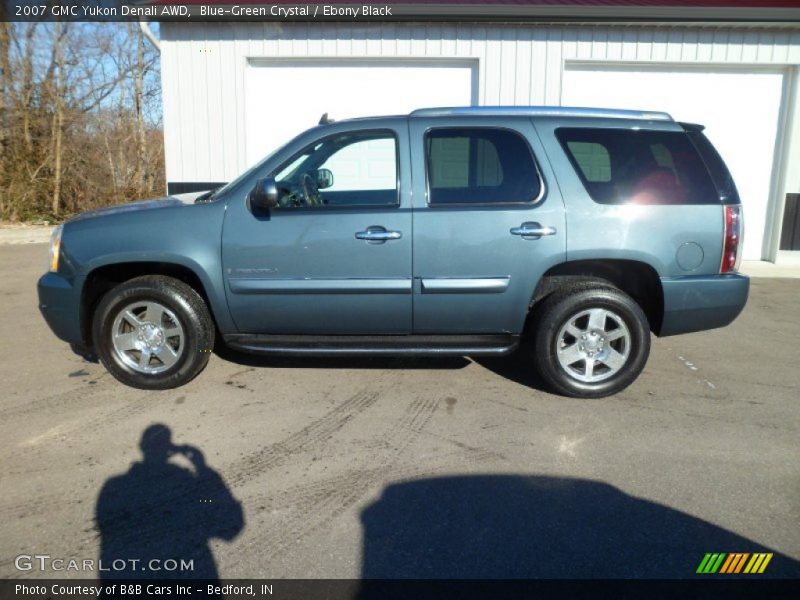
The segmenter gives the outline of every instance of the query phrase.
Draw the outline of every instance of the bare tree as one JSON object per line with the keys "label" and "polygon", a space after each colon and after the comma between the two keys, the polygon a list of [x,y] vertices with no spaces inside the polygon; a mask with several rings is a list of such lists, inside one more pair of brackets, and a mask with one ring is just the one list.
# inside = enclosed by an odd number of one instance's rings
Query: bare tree
{"label": "bare tree", "polygon": [[53,97],[54,110],[53,125],[53,145],[54,165],[52,203],[52,214],[58,216],[61,211],[62,165],[63,136],[64,132],[64,117],[66,89],[64,72],[65,66],[62,44],[68,26],[56,21],[54,25],[53,54],[53,63],[55,70],[55,83]]}
{"label": "bare tree", "polygon": [[159,57],[138,28],[119,23],[14,23],[0,22],[0,218],[14,220],[38,218],[59,218],[84,209],[148,196],[164,185],[163,158],[163,139],[161,131]]}
{"label": "bare tree", "polygon": [[8,112],[6,99],[10,75],[9,68],[9,24],[6,20],[6,5],[4,1],[0,5],[0,214],[4,214],[6,210],[6,196],[3,184],[7,177],[6,173],[8,132]]}

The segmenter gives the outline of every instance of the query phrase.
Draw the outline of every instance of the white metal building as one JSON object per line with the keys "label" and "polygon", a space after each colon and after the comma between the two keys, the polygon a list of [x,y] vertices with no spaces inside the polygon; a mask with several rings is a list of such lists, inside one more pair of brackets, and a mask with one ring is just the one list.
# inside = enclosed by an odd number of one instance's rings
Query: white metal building
{"label": "white metal building", "polygon": [[205,188],[230,180],[293,135],[315,124],[326,111],[332,118],[405,113],[418,107],[457,105],[553,105],[610,107],[668,111],[676,120],[701,123],[731,169],[744,202],[746,218],[745,259],[787,258],[779,249],[787,194],[800,193],[800,28],[793,26],[666,24],[639,25],[338,23],[165,23],[161,25],[162,74],[167,178],[171,193]]}

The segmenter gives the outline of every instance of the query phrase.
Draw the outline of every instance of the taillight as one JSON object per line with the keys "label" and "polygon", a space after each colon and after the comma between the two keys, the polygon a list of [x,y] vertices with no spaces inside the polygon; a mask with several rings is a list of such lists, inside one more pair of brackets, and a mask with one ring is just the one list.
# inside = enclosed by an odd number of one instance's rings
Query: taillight
{"label": "taillight", "polygon": [[736,272],[738,270],[743,242],[743,231],[742,210],[741,205],[726,205],[724,208],[724,219],[725,225],[723,250],[720,271],[722,273]]}

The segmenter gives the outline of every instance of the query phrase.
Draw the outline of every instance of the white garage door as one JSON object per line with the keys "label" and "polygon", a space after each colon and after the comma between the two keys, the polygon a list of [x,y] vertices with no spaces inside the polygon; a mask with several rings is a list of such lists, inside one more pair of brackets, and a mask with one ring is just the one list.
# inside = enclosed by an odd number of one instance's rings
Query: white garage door
{"label": "white garage door", "polygon": [[477,65],[460,61],[453,62],[364,60],[352,61],[345,60],[320,62],[304,60],[254,60],[248,65],[245,81],[246,154],[249,167],[272,150],[317,123],[324,112],[336,120],[353,117],[400,114],[405,114],[417,108],[436,106],[467,106],[473,104],[473,81]]}
{"label": "white garage door", "polygon": [[667,111],[678,121],[698,123],[706,126],[706,134],[716,147],[731,170],[744,205],[746,234],[743,255],[745,259],[760,259],[769,256],[763,248],[774,156],[784,76],[779,72],[711,71],[696,69],[675,70],[663,68],[622,68],[606,66],[568,66],[564,73],[561,105],[624,108]]}

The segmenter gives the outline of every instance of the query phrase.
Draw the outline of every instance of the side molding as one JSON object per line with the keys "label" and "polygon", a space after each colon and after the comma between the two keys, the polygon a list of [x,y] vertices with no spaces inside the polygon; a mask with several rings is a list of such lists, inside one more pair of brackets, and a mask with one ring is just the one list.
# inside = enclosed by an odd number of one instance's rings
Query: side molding
{"label": "side molding", "polygon": [[479,293],[503,293],[508,289],[510,282],[510,277],[496,277],[494,278],[422,278],[421,283],[421,292],[424,294],[438,294]]}
{"label": "side molding", "polygon": [[367,278],[361,279],[279,279],[257,278],[230,278],[228,282],[230,291],[235,294],[371,294],[412,294],[412,280],[400,278],[396,279]]}

